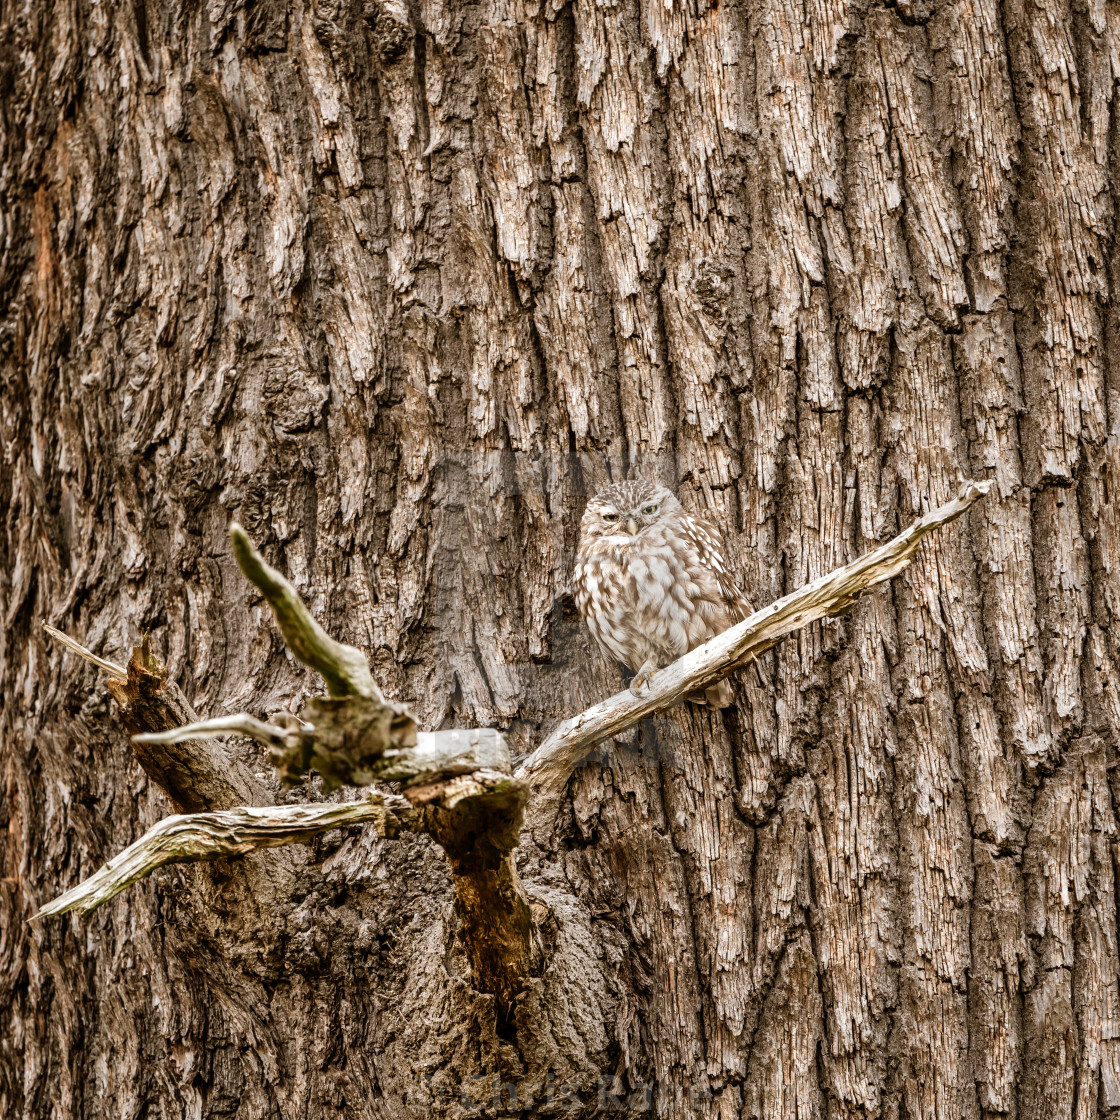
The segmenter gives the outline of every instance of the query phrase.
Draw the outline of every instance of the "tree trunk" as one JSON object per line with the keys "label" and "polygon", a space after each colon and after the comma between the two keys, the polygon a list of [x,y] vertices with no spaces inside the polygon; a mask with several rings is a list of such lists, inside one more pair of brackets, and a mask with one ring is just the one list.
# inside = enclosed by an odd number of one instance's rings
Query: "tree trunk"
{"label": "tree trunk", "polygon": [[[0,6],[0,355],[0,509],[0,790],[0,1115],[8,1118],[525,1116],[1083,1118],[1120,1112],[1120,967],[1115,880],[1120,714],[1120,387],[1113,210],[1119,166],[1120,10],[1039,0],[795,6],[722,0],[473,5],[435,0],[219,0],[181,5],[44,1]],[[385,694],[412,705],[420,727],[501,727],[521,756],[558,720],[621,688],[625,675],[592,646],[569,597],[577,523],[587,495],[629,473],[658,478],[719,522],[756,606],[858,556],[955,492],[961,475],[995,478],[993,493],[845,618],[811,626],[735,678],[736,706],[721,713],[680,706],[603,748],[573,777],[553,839],[518,848],[519,873],[537,930],[535,975],[509,1018],[472,985],[445,856],[428,837],[343,830],[313,845],[159,872],[86,919],[25,920],[174,808],[142,772],[99,673],[48,640],[45,619],[115,662],[147,631],[198,714],[296,712],[317,684],[292,658],[233,560],[225,529],[239,518],[334,635],[363,649]],[[259,805],[283,799],[257,746],[228,743]]]}

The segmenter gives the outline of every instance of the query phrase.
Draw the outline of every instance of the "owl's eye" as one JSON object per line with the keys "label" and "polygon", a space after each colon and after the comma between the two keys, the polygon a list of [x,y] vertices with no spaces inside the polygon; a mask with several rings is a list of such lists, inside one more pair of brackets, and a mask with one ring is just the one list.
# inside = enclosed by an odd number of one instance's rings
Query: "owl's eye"
{"label": "owl's eye", "polygon": [[617,513],[604,513],[603,516],[604,520],[608,522],[613,522],[618,520],[620,515]]}
{"label": "owl's eye", "polygon": [[642,508],[641,512],[643,515],[650,516],[657,513],[658,505],[654,504],[650,504]]}

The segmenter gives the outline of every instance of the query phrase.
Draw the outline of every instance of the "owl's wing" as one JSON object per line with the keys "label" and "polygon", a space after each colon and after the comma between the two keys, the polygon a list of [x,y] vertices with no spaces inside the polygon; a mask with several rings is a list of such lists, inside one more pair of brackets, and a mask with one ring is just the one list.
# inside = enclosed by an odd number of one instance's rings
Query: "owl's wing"
{"label": "owl's wing", "polygon": [[713,573],[717,580],[723,597],[736,622],[741,621],[753,613],[750,602],[739,588],[729,568],[721,535],[717,526],[704,515],[684,514],[680,519],[682,531],[696,548],[700,562]]}

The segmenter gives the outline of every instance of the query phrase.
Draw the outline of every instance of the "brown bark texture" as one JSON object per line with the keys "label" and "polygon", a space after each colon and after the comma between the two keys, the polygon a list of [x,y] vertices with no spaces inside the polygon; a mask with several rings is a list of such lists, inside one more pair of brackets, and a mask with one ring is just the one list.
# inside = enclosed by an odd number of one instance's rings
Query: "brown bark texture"
{"label": "brown bark texture", "polygon": [[[411,0],[3,0],[0,30],[0,1117],[315,1119],[517,1115],[1078,1120],[1120,1113],[1120,980],[1116,884],[1120,722],[1120,326],[1115,315],[1120,5],[1102,0],[825,0]],[[516,868],[534,928],[530,981],[508,1016],[472,984],[447,857],[429,836],[348,828],[302,846],[158,872],[87,918],[25,919],[176,809],[142,771],[100,672],[50,641],[44,619],[118,664],[145,633],[197,715],[294,713],[322,684],[289,656],[262,599],[238,573],[226,529],[237,518],[334,636],[363,650],[385,695],[411,705],[421,729],[500,727],[520,758],[556,723],[621,688],[625,675],[592,646],[569,596],[572,555],[585,496],[631,472],[660,479],[719,522],[751,600],[759,606],[862,554],[956,492],[961,476],[995,479],[991,494],[845,617],[811,625],[734,678],[737,704],[723,713],[677,706],[602,747],[573,775],[552,837],[521,839]],[[257,805],[288,800],[253,743],[227,741],[228,781]]]}

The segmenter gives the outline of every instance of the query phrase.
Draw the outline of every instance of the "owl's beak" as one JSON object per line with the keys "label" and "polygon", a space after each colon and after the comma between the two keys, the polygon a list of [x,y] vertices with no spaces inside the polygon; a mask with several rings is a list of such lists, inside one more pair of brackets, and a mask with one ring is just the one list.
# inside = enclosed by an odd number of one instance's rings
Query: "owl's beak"
{"label": "owl's beak", "polygon": [[630,535],[637,535],[639,531],[639,526],[636,520],[632,518],[627,520],[625,528]]}

